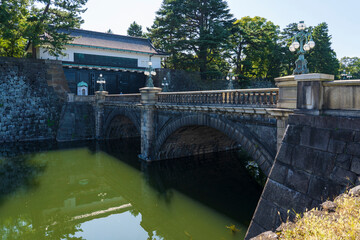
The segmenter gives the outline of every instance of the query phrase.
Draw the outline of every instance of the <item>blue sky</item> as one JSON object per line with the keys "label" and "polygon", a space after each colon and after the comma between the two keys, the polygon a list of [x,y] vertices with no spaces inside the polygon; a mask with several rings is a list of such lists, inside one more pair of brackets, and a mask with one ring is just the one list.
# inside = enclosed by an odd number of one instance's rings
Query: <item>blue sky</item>
{"label": "blue sky", "polygon": [[[360,57],[360,0],[305,0],[301,1],[287,0],[228,0],[229,8],[234,17],[239,18],[246,16],[259,16],[271,21],[283,28],[290,23],[304,20],[307,25],[316,25],[322,22],[327,22],[329,26],[329,32],[332,37],[332,47],[337,54],[338,59],[345,56],[356,57]],[[155,17],[155,13],[161,6],[162,0],[88,0],[86,7],[89,9],[83,15],[85,22],[82,26],[83,29],[92,30],[103,32],[110,29],[117,34],[126,35],[126,31],[130,24],[134,21],[143,26],[143,30],[151,26]]]}

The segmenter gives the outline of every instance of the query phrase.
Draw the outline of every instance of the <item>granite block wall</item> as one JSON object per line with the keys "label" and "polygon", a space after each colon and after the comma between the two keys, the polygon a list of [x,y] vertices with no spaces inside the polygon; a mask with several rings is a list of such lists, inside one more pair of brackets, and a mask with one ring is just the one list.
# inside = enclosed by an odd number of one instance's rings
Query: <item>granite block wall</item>
{"label": "granite block wall", "polygon": [[294,212],[301,213],[308,209],[319,206],[320,203],[328,199],[334,200],[333,198],[343,192],[348,187],[360,184],[360,118],[351,118],[327,116],[317,116],[296,114],[289,117],[289,123],[285,135],[259,202],[247,234],[246,239],[253,237],[265,231],[274,230],[287,218],[290,209],[290,217],[294,217]]}
{"label": "granite block wall", "polygon": [[[59,75],[62,70],[61,62],[56,61],[28,59],[6,58],[0,57],[0,142],[10,142],[49,139],[55,139],[61,109],[64,99],[64,91],[66,91],[66,85]],[[65,87],[60,88],[56,82],[63,84]]]}

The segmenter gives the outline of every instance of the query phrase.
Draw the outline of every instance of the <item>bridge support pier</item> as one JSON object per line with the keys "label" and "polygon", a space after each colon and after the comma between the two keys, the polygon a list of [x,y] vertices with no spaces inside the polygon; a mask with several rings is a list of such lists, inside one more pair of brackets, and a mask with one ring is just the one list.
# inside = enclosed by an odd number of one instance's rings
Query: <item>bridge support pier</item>
{"label": "bridge support pier", "polygon": [[155,104],[157,101],[157,93],[161,92],[161,88],[151,87],[140,88],[141,96],[141,102],[142,106],[141,113],[141,153],[140,158],[147,161],[151,161],[154,155],[155,143],[155,134],[156,130],[155,117]]}
{"label": "bridge support pier", "polygon": [[102,139],[104,138],[103,133],[103,126],[104,110],[104,106],[105,98],[108,93],[107,91],[99,91],[95,92],[96,96],[95,113],[95,127],[96,125],[95,134],[95,138],[98,139]]}

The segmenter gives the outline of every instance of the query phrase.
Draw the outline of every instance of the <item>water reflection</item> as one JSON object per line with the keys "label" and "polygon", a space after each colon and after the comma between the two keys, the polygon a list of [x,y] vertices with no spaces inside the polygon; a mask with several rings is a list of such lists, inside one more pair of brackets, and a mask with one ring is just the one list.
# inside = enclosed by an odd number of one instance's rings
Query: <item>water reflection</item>
{"label": "water reflection", "polygon": [[[137,160],[139,142],[112,141],[101,143],[97,142],[76,143],[78,147],[53,143],[45,149],[29,145],[25,147],[6,148],[0,159],[0,173],[2,200],[0,204],[0,236],[4,239],[210,239],[241,239],[244,235],[262,189],[249,175],[244,162],[238,160],[235,151],[211,156],[156,162],[147,165]],[[241,231],[235,234],[226,227],[233,224]]]}

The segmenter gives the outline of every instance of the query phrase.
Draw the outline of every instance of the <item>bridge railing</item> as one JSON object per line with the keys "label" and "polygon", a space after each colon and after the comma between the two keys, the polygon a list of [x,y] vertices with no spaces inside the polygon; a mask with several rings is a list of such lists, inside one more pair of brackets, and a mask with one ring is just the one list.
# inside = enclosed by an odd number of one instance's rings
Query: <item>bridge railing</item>
{"label": "bridge railing", "polygon": [[169,104],[174,104],[203,105],[201,104],[215,105],[219,104],[224,105],[251,105],[271,107],[275,107],[277,103],[279,90],[278,88],[264,88],[262,89],[247,89],[227,90],[205,91],[181,92],[164,92],[158,94],[158,103]]}
{"label": "bridge railing", "polygon": [[136,103],[140,103],[141,98],[141,94],[139,93],[135,93],[133,94],[112,94],[106,95],[105,100],[105,102],[121,102]]}

